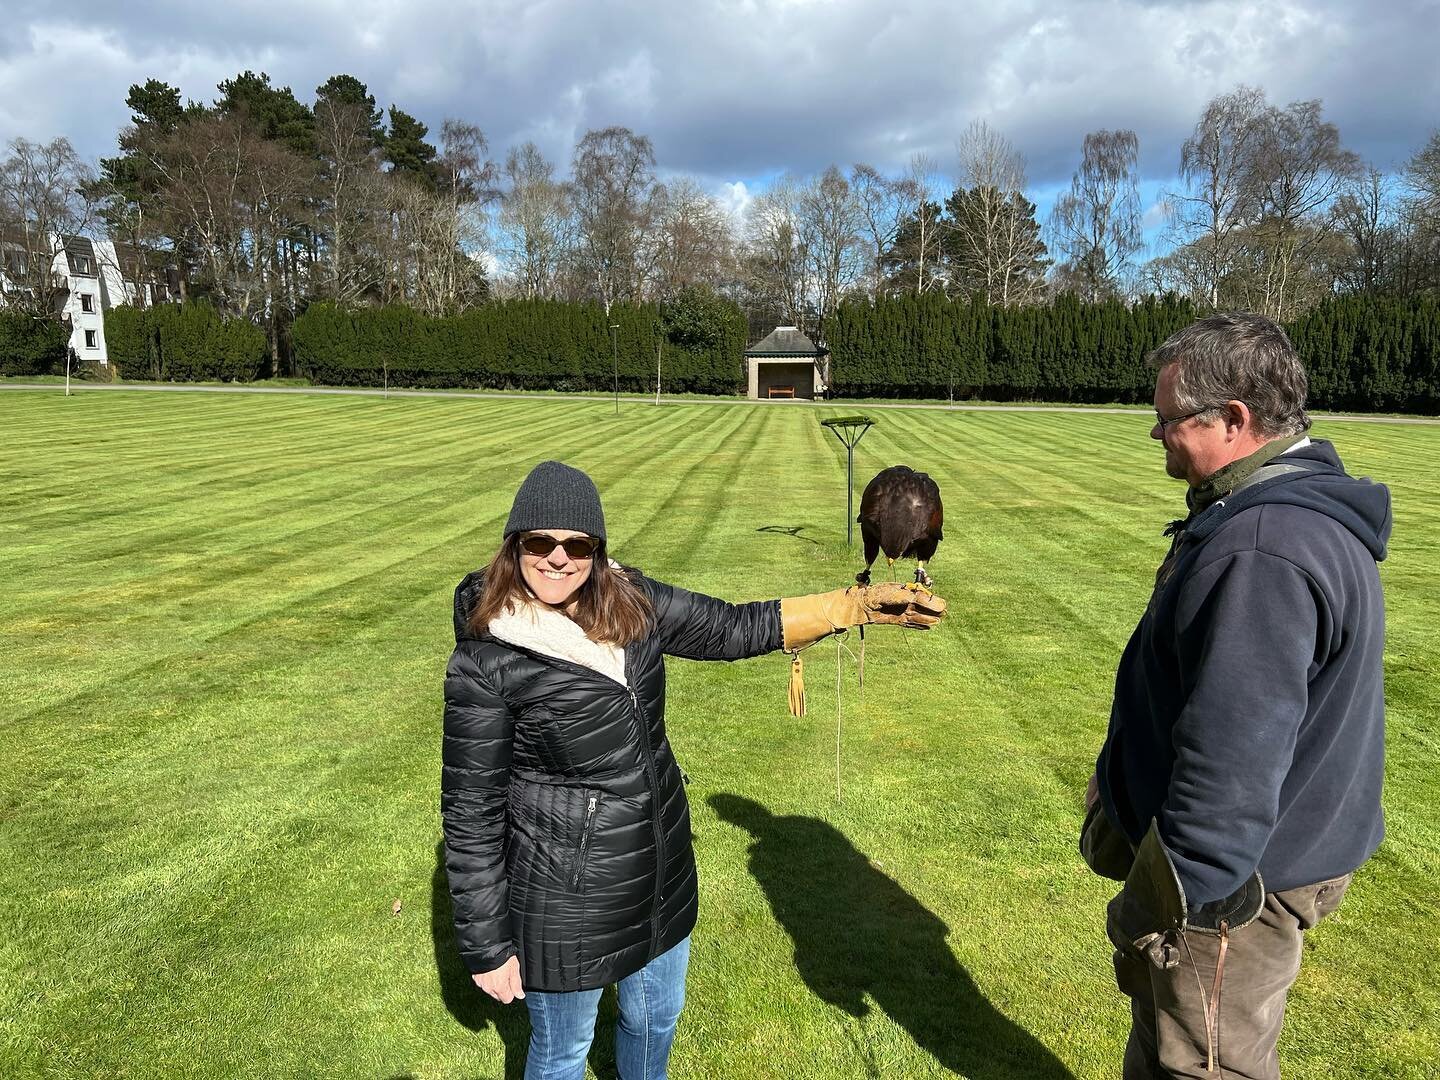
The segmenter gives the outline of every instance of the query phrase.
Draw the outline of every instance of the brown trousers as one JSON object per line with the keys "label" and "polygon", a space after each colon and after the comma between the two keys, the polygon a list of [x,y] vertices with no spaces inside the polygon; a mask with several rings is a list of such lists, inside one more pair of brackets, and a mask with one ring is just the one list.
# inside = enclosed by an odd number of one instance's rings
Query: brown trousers
{"label": "brown trousers", "polygon": [[1216,1070],[1207,1072],[1206,1002],[1212,992],[1220,937],[1196,931],[1185,932],[1179,966],[1162,971],[1133,949],[1116,950],[1114,960],[1118,987],[1131,998],[1132,1025],[1123,1061],[1123,1080],[1278,1080],[1280,1072],[1276,1046],[1283,1020],[1287,994],[1300,970],[1303,934],[1338,908],[1351,879],[1351,875],[1266,896],[1264,908],[1255,922],[1229,935],[1219,999]]}

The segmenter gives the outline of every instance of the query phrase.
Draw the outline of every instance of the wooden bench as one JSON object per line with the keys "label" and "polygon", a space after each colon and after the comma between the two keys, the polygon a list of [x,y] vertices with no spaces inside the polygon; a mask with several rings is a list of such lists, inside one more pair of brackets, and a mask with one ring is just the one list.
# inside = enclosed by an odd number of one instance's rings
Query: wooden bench
{"label": "wooden bench", "polygon": [[791,398],[795,398],[795,388],[792,384],[785,386],[770,386],[768,389],[768,398],[777,398],[782,397]]}

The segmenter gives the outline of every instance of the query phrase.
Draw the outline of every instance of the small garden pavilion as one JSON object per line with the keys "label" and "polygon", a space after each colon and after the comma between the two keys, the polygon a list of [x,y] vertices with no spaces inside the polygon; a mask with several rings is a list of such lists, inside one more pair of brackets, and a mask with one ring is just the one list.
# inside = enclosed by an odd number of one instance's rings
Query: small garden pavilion
{"label": "small garden pavilion", "polygon": [[811,399],[822,395],[827,388],[825,382],[827,352],[813,343],[807,336],[794,326],[778,326],[768,336],[745,352],[748,381],[748,397],[756,399],[781,397]]}

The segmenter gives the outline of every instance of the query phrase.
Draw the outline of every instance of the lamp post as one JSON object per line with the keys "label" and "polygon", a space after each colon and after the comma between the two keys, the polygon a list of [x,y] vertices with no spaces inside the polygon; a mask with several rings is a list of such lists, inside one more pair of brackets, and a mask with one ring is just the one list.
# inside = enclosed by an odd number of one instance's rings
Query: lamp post
{"label": "lamp post", "polygon": [[619,324],[609,324],[612,340],[612,353],[614,368],[614,401],[615,415],[618,415],[618,338],[617,333],[619,328]]}
{"label": "lamp post", "polygon": [[[75,354],[74,349],[67,337],[66,352],[65,385],[64,395],[71,396],[70,381],[72,358]],[[73,335],[74,329],[73,316],[68,312],[62,315],[62,321],[70,330]]]}

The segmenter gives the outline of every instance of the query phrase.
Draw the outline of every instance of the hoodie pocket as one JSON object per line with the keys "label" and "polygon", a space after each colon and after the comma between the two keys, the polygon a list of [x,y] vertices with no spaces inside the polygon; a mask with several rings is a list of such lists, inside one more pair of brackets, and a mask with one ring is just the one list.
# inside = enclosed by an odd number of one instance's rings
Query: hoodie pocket
{"label": "hoodie pocket", "polygon": [[571,891],[581,892],[584,879],[584,875],[591,845],[600,801],[600,792],[591,790],[585,792],[584,813],[581,834],[574,861],[570,883]]}

